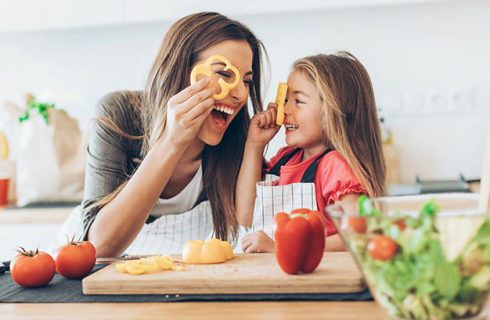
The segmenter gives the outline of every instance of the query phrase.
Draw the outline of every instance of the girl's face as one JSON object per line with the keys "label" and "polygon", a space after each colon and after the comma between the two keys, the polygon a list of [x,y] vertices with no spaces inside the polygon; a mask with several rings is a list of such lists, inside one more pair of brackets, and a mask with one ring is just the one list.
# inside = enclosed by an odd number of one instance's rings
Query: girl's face
{"label": "girl's face", "polygon": [[[252,81],[252,65],[253,53],[248,43],[243,40],[227,40],[209,48],[202,52],[196,64],[204,63],[207,59],[213,55],[220,55],[226,58],[237,68],[240,73],[240,80],[237,86],[229,92],[228,96],[221,100],[214,100],[214,109],[210,115],[204,122],[198,134],[198,138],[205,143],[209,145],[217,145],[221,140],[228,126],[248,100],[249,92],[249,86]],[[216,93],[220,93],[220,88],[216,80],[221,77],[226,83],[233,83],[235,79],[234,73],[230,70],[224,71],[224,64],[220,62],[216,62],[211,65],[213,84],[216,88]]]}
{"label": "girl's face", "polygon": [[286,142],[288,146],[298,148],[308,149],[323,148],[325,144],[324,134],[322,128],[322,118],[321,114],[323,105],[319,92],[316,87],[306,75],[301,71],[295,70],[288,76],[288,89],[287,98],[285,106],[285,116],[284,123],[286,135]]}

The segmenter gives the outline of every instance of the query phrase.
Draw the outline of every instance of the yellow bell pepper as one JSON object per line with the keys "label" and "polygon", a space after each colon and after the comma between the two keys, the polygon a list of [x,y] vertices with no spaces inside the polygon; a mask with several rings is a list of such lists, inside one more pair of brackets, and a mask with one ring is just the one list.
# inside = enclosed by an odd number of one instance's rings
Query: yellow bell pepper
{"label": "yellow bell pepper", "polygon": [[231,64],[229,60],[224,57],[220,55],[213,55],[206,60],[204,64],[198,64],[192,69],[190,78],[191,84],[197,83],[197,77],[200,73],[208,76],[212,76],[211,66],[213,62],[220,61],[224,63],[225,67],[222,71],[231,70],[235,75],[235,79],[233,83],[228,83],[221,78],[217,81],[220,86],[221,90],[220,94],[216,94],[212,97],[216,100],[220,100],[225,98],[229,93],[233,89],[237,86],[240,79],[240,74],[237,68]]}
{"label": "yellow bell pepper", "polygon": [[182,255],[182,259],[184,263],[197,264],[207,264],[222,263],[229,260],[233,259],[234,256],[232,247],[227,241],[223,241],[218,239],[210,239],[205,241],[201,240],[191,240],[186,243],[184,247]]}

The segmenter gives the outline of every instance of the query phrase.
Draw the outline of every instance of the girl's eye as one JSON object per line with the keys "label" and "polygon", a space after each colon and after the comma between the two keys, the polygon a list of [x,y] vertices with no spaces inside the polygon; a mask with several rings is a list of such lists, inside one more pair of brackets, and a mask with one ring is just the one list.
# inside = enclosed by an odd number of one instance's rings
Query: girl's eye
{"label": "girl's eye", "polygon": [[248,86],[251,86],[253,84],[253,80],[249,79],[245,80],[244,79],[244,83]]}
{"label": "girl's eye", "polygon": [[298,104],[304,104],[305,102],[298,99],[295,99],[295,103]]}

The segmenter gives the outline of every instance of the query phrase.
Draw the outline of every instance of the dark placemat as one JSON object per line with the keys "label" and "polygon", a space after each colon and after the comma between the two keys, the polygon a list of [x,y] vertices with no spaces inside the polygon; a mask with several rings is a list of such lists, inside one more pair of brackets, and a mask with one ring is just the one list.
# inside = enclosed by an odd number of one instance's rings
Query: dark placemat
{"label": "dark placemat", "polygon": [[[172,302],[195,301],[309,301],[364,301],[373,300],[369,290],[357,293],[346,293],[304,294],[205,294],[163,295],[82,295],[82,284],[81,280],[72,280],[66,279],[57,274],[51,282],[45,287],[30,289],[23,288],[14,283],[8,272],[0,275],[0,303],[74,303],[97,302]],[[106,265],[98,265],[94,268],[94,272]]]}

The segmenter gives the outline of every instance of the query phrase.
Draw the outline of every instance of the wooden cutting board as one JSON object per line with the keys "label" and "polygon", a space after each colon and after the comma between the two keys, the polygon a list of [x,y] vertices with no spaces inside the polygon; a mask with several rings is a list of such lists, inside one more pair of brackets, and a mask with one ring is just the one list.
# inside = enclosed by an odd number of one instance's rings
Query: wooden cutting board
{"label": "wooden cutting board", "polygon": [[350,254],[346,252],[330,252],[325,254],[319,267],[312,274],[290,275],[283,272],[277,263],[273,254],[247,254],[237,255],[234,259],[222,264],[206,265],[186,265],[184,271],[163,271],[155,273],[139,275],[131,275],[118,272],[113,264],[106,267],[83,279],[83,293],[87,295],[110,294],[116,295],[121,294],[239,294],[262,293],[347,293],[363,291],[366,287],[362,276]]}

